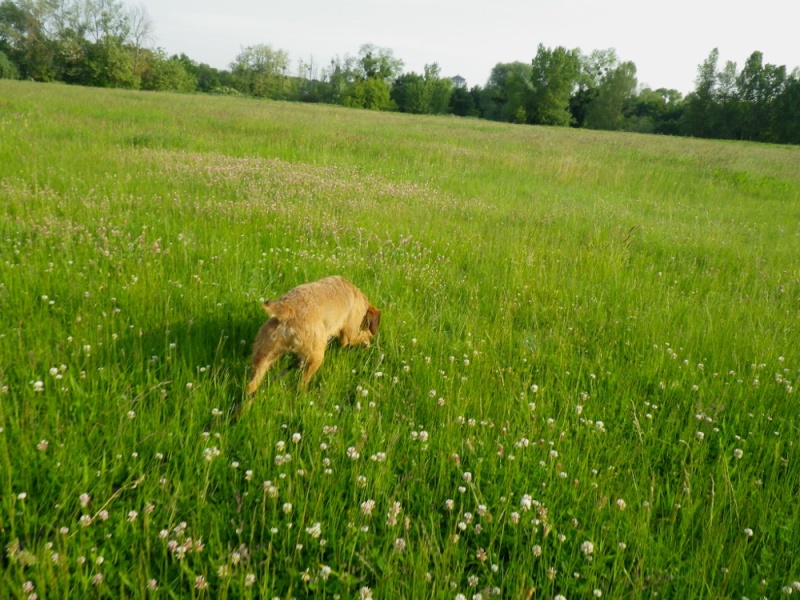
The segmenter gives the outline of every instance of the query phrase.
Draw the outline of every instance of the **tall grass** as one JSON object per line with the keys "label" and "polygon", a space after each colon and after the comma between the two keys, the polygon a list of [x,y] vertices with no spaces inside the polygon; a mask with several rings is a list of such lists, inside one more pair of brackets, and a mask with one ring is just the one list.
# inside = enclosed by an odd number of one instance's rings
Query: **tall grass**
{"label": "tall grass", "polygon": [[[7,597],[261,597],[384,598],[773,597],[800,588],[799,436],[800,152],[795,148],[514,126],[450,118],[428,118],[239,99],[98,90],[2,81],[0,87],[0,495],[1,588]],[[235,420],[229,410],[243,399],[251,343],[263,317],[257,301],[334,272],[350,278],[384,311],[380,335],[371,350],[330,349],[308,392],[297,392],[298,374],[270,374],[251,411]]]}

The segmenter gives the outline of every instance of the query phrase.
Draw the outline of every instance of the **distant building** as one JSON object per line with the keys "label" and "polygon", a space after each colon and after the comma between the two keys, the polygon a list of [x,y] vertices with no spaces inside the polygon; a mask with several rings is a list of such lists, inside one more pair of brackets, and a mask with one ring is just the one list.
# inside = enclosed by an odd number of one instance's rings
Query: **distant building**
{"label": "distant building", "polygon": [[454,76],[450,79],[453,83],[454,87],[459,88],[466,88],[467,83],[465,79],[459,75]]}

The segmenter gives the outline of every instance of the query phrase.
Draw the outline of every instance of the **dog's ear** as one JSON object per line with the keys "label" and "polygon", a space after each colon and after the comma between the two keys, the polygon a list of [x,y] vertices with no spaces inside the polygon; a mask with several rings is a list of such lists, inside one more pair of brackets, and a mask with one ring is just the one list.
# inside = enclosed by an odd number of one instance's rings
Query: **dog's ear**
{"label": "dog's ear", "polygon": [[366,314],[362,323],[362,328],[368,328],[373,336],[377,334],[380,323],[381,315],[380,310],[369,304]]}

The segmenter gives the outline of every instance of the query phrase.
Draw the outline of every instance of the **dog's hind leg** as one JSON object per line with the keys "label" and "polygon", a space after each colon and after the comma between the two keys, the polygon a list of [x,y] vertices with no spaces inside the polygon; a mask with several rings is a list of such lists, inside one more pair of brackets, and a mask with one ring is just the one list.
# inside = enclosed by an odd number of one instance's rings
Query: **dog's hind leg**
{"label": "dog's hind leg", "polygon": [[304,361],[304,370],[302,382],[302,387],[306,387],[314,373],[319,369],[323,362],[325,349],[324,348],[320,351],[316,351],[309,355]]}

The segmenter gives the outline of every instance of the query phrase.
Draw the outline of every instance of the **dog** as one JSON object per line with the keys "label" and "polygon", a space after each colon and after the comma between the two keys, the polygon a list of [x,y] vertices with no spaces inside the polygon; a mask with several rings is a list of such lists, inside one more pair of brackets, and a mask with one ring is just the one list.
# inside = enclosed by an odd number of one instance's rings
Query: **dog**
{"label": "dog", "polygon": [[247,388],[248,395],[255,393],[270,368],[283,354],[294,354],[299,358],[303,371],[301,387],[306,387],[314,373],[321,367],[328,342],[336,336],[342,347],[360,345],[369,348],[371,339],[377,334],[382,313],[369,302],[365,294],[349,281],[339,276],[330,276],[317,281],[303,284],[293,288],[277,300],[264,302],[262,307],[270,318],[259,330],[253,347],[252,362],[252,376]]}

